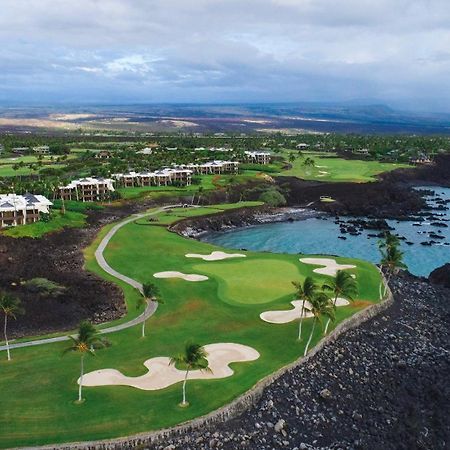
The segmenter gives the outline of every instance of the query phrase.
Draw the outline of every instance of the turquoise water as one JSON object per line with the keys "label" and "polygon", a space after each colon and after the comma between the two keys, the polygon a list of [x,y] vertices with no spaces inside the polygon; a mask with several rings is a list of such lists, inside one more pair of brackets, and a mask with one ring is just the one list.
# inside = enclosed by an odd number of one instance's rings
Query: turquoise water
{"label": "turquoise water", "polygon": [[[366,235],[377,233],[377,231],[365,230],[358,237],[345,234],[346,240],[337,239],[341,235],[339,225],[334,223],[334,217],[326,217],[325,220],[318,218],[310,218],[294,222],[272,223],[206,235],[205,240],[228,248],[289,253],[328,254],[360,258],[378,263],[380,258],[379,250],[377,246],[378,238],[371,238]],[[431,271],[447,262],[450,262],[450,245],[444,245],[450,242],[450,211],[429,211],[434,214],[445,214],[441,219],[446,220],[447,228],[438,228],[433,226],[426,220],[422,222],[421,226],[414,226],[412,222],[387,221],[391,227],[396,228],[393,232],[407,238],[414,245],[407,245],[403,240],[401,245],[405,255],[404,259],[410,272],[416,275],[428,276]],[[444,236],[437,244],[430,246],[424,246],[419,243],[431,239],[426,233],[431,231]],[[450,188],[430,188],[443,199],[450,199]],[[434,204],[430,199],[429,204]]]}

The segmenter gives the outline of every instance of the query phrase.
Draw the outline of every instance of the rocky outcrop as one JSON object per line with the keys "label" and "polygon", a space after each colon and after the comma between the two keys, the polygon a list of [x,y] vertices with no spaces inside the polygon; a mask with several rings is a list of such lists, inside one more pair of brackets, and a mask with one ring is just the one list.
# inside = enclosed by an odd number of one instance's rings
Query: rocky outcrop
{"label": "rocky outcrop", "polygon": [[280,222],[297,220],[308,217],[314,217],[318,215],[315,211],[296,208],[271,208],[267,206],[262,206],[258,207],[244,208],[230,210],[220,213],[197,217],[190,219],[184,219],[171,226],[170,230],[187,237],[197,237],[210,232],[224,231],[229,229],[273,222]]}
{"label": "rocky outcrop", "polygon": [[[296,205],[303,206],[311,203],[311,207],[333,214],[357,216],[364,216],[382,218],[399,218],[416,214],[423,209],[426,205],[420,194],[406,185],[389,181],[366,183],[331,183],[306,181],[293,177],[277,177],[276,181],[278,185],[285,193],[289,205]],[[320,202],[320,196],[330,196],[335,202]]]}
{"label": "rocky outcrop", "polygon": [[450,263],[447,263],[442,266],[434,270],[430,273],[429,278],[430,282],[437,285],[441,285],[445,287],[450,288]]}

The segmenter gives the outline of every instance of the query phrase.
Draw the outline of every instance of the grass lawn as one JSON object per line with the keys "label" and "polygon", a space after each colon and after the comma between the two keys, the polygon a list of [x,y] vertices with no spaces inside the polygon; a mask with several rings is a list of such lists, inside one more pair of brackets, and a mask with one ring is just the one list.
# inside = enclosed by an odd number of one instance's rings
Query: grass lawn
{"label": "grass lawn", "polygon": [[66,164],[60,163],[56,163],[52,164],[45,164],[41,167],[36,170],[30,170],[30,168],[26,166],[15,170],[13,168],[13,164],[0,164],[0,177],[10,177],[24,175],[31,175],[37,173],[42,170],[48,168],[52,168],[57,169],[66,167]]}
{"label": "grass lawn", "polygon": [[[188,216],[222,211],[220,206],[185,211],[181,208],[160,215],[162,219],[153,223],[144,219],[124,225],[112,239],[104,254],[109,264],[117,270],[141,282],[152,281],[160,288],[164,302],[147,322],[147,338],[141,339],[139,326],[109,335],[112,347],[96,352],[96,357],[86,359],[86,372],[114,367],[130,377],[146,374],[143,362],[151,357],[177,355],[188,340],[203,344],[230,342],[248,345],[260,352],[260,358],[252,362],[231,364],[235,374],[227,379],[189,381],[187,387],[189,408],[178,407],[181,397],[181,383],[158,391],[144,391],[128,387],[93,387],[84,389],[85,402],[81,405],[75,405],[79,372],[79,357],[72,354],[61,356],[65,343],[13,350],[13,361],[8,363],[4,352],[0,354],[0,389],[2,393],[2,407],[0,411],[0,447],[21,446],[97,439],[120,436],[174,425],[216,409],[252,387],[258,380],[298,358],[303,352],[306,339],[302,342],[296,340],[298,323],[293,322],[283,325],[268,324],[259,318],[259,314],[270,309],[289,309],[293,294],[291,282],[312,275],[321,283],[329,277],[313,274],[314,266],[300,263],[298,255],[245,252],[246,258],[210,262],[186,257],[187,252],[206,254],[222,248],[171,233],[163,224],[178,220],[181,214]],[[340,263],[351,263],[358,266],[351,270],[360,282],[360,299],[354,304],[338,309],[338,319],[342,320],[369,304],[379,301],[379,273],[372,264],[348,258],[337,258]],[[170,270],[208,275],[208,281],[193,283],[178,279],[155,279],[153,273]],[[85,253],[87,268],[107,279],[112,279],[100,269],[94,259],[95,248],[112,225],[107,225]],[[138,296],[135,290],[118,282],[125,292],[128,308],[127,320],[140,313],[135,307]],[[304,322],[305,339],[311,328],[311,319]],[[319,326],[312,343],[321,338]]]}
{"label": "grass lawn", "polygon": [[[293,176],[307,180],[325,181],[334,182],[368,182],[375,181],[378,174],[400,168],[410,167],[406,164],[384,163],[377,161],[349,160],[337,157],[331,153],[326,154],[314,152],[304,152],[305,158],[298,158],[292,163],[292,168],[288,170],[280,172],[279,175],[284,176]],[[315,160],[315,167],[306,167],[302,164],[307,156]]]}
{"label": "grass lawn", "polygon": [[48,233],[58,231],[64,228],[80,228],[84,226],[86,217],[84,214],[72,211],[68,211],[63,215],[60,210],[52,210],[52,217],[48,222],[40,221],[30,224],[9,228],[2,231],[4,235],[17,238],[27,237],[38,238]]}
{"label": "grass lawn", "polygon": [[155,199],[177,195],[197,195],[199,188],[202,187],[204,192],[226,187],[231,180],[235,183],[244,183],[256,178],[263,176],[261,171],[253,170],[243,170],[242,172],[236,175],[203,175],[199,176],[200,184],[194,184],[185,187],[171,186],[124,187],[121,187],[117,189],[123,199],[127,200],[140,197],[149,196]]}

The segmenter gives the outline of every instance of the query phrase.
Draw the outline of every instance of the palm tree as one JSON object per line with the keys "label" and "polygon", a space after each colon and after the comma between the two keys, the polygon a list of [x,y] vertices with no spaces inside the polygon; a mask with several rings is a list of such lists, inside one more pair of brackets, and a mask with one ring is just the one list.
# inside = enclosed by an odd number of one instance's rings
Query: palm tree
{"label": "palm tree", "polygon": [[303,165],[307,167],[310,166],[314,167],[315,166],[315,162],[313,158],[308,157],[304,159]]}
{"label": "palm tree", "polygon": [[381,250],[382,257],[381,260],[381,267],[386,267],[387,273],[387,278],[384,291],[384,295],[386,295],[387,287],[389,283],[391,276],[398,271],[399,268],[407,268],[406,264],[403,263],[403,253],[396,245],[391,247],[390,247],[385,250]]}
{"label": "palm tree", "polygon": [[186,400],[186,384],[189,372],[192,370],[197,370],[210,371],[207,359],[205,364],[205,360],[208,356],[205,350],[201,345],[193,343],[189,343],[185,345],[184,353],[173,357],[170,360],[170,364],[180,364],[186,366],[186,373],[184,378],[183,385],[182,389],[183,395],[181,406],[188,406],[189,404]]}
{"label": "palm tree", "polygon": [[76,337],[70,336],[69,337],[72,342],[70,346],[65,349],[63,354],[70,352],[77,352],[81,355],[80,367],[81,365],[80,373],[78,397],[78,402],[82,403],[82,390],[84,370],[84,358],[86,354],[95,356],[95,349],[102,348],[107,345],[107,341],[99,336],[99,334],[94,325],[87,321],[82,321],[79,326],[78,334]]}
{"label": "palm tree", "polygon": [[16,319],[18,315],[24,314],[24,310],[22,306],[19,298],[1,292],[0,297],[0,308],[4,315],[4,335],[6,346],[7,354],[7,358],[10,362],[11,358],[8,338],[7,335],[7,327],[8,317]]}
{"label": "palm tree", "polygon": [[309,347],[314,333],[315,327],[317,322],[321,322],[323,316],[327,317],[334,321],[334,309],[330,302],[329,298],[324,292],[320,292],[313,296],[310,301],[311,305],[310,311],[313,315],[313,322],[309,338],[304,352],[304,356],[306,356]]}
{"label": "palm tree", "polygon": [[200,203],[200,199],[201,201],[202,194],[204,190],[203,186],[201,186],[198,188],[197,195],[198,193],[197,204],[198,206]]}
{"label": "palm tree", "polygon": [[[340,297],[353,301],[358,293],[358,288],[356,280],[349,273],[342,270],[339,270],[336,275],[331,281],[330,283],[323,285],[323,288],[330,291],[334,294],[333,308],[336,308],[337,299]],[[330,319],[328,319],[325,329],[324,333],[326,334],[330,323]]]}
{"label": "palm tree", "polygon": [[399,237],[389,232],[391,231],[386,231],[384,235],[384,240],[379,240],[378,242],[378,246],[380,250],[385,250],[389,249],[393,247],[397,247],[401,244],[400,243]]}
{"label": "palm tree", "polygon": [[305,303],[306,301],[310,302],[311,298],[316,294],[317,287],[312,277],[309,276],[304,279],[303,285],[298,282],[291,282],[295,287],[297,291],[295,296],[301,300],[302,300],[301,314],[300,316],[298,334],[298,340],[302,341],[302,324],[304,316],[305,310]]}
{"label": "palm tree", "polygon": [[[136,306],[139,309],[143,307],[143,306],[147,307],[150,301],[160,303],[164,303],[160,297],[160,292],[158,287],[154,284],[149,282],[150,283],[144,283],[142,287],[142,295],[139,299]],[[143,320],[142,325],[142,337],[145,337],[145,328],[146,320]]]}

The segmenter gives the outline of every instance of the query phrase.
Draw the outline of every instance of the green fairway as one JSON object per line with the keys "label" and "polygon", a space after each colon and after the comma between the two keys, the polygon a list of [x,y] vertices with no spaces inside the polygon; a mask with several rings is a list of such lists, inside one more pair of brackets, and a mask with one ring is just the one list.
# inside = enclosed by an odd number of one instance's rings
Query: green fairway
{"label": "green fairway", "polygon": [[[293,176],[307,180],[325,181],[332,182],[368,182],[375,181],[378,174],[400,168],[410,167],[406,164],[384,163],[378,161],[350,160],[339,158],[334,153],[304,152],[304,158],[298,158],[292,163],[292,168],[288,170],[280,172],[279,175],[284,176]],[[303,165],[306,157],[312,158],[315,162],[315,167]]]}
{"label": "green fairway", "polygon": [[[165,225],[186,217],[223,211],[224,204],[209,208],[187,209],[177,208],[168,213],[162,212],[156,222],[143,218],[122,227],[112,238],[104,253],[107,262],[116,270],[141,282],[153,281],[159,288],[164,302],[147,322],[147,338],[140,338],[140,325],[108,335],[112,347],[96,352],[96,357],[86,357],[86,372],[113,367],[129,376],[139,376],[147,372],[143,364],[147,359],[158,356],[171,356],[179,353],[188,340],[202,345],[225,342],[242,344],[255,348],[260,354],[260,358],[251,362],[231,364],[235,374],[228,378],[213,380],[189,380],[187,387],[189,408],[180,408],[181,383],[156,391],[148,391],[122,386],[84,387],[85,402],[79,406],[73,403],[77,395],[77,379],[79,375],[79,357],[70,353],[62,358],[62,350],[69,344],[59,343],[12,350],[12,362],[7,362],[4,351],[0,353],[0,386],[2,402],[0,413],[0,447],[25,446],[116,437],[171,426],[217,409],[252,387],[257,381],[296,359],[303,354],[306,337],[301,343],[296,339],[298,323],[293,322],[282,325],[268,324],[258,317],[264,310],[291,309],[290,301],[294,299],[291,281],[299,281],[312,274],[320,285],[330,277],[313,273],[315,266],[301,263],[298,255],[245,252],[246,258],[207,262],[200,259],[185,257],[187,253],[208,254],[215,250],[229,251],[219,247],[183,237],[169,231]],[[373,264],[348,258],[336,258],[339,263],[357,265],[352,271],[361,286],[358,302],[337,310],[338,321],[343,320],[366,306],[379,301],[379,272]],[[115,280],[99,268],[94,258],[94,252],[102,238],[113,225],[107,225],[85,253],[87,268],[108,280]],[[128,308],[127,316],[114,323],[121,323],[140,314],[136,307],[138,291],[119,281],[114,281],[124,290]],[[189,282],[179,279],[156,279],[152,274],[162,271],[178,271],[188,274],[203,274],[209,277],[205,282]],[[304,323],[304,337],[310,332],[312,321],[308,318]],[[321,340],[321,330],[318,326],[312,344]],[[250,203],[233,205],[238,207],[255,205]]]}

